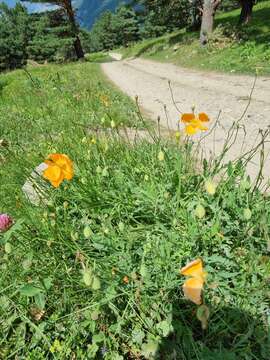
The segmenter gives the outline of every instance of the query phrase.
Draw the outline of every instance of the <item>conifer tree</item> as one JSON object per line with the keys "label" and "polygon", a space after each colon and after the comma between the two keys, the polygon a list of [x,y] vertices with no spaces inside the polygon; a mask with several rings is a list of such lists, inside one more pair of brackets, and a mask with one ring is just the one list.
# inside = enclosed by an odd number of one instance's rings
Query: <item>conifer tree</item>
{"label": "conifer tree", "polygon": [[75,11],[72,5],[72,0],[21,0],[23,1],[27,1],[33,3],[41,3],[50,4],[58,6],[64,10],[70,25],[71,34],[74,39],[74,48],[76,55],[78,59],[84,58],[84,53],[79,36],[79,27],[77,23],[76,18]]}

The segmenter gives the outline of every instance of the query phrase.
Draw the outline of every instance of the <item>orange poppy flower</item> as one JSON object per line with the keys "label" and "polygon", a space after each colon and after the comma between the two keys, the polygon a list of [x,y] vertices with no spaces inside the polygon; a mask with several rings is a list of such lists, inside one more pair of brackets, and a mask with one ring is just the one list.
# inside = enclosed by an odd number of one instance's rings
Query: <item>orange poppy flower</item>
{"label": "orange poppy flower", "polygon": [[207,131],[208,129],[204,124],[205,122],[209,122],[210,120],[207,114],[205,113],[199,113],[197,118],[194,113],[183,113],[181,117],[181,122],[185,123],[185,134],[189,136],[195,135],[198,131]]}
{"label": "orange poppy flower", "polygon": [[45,162],[48,166],[48,167],[43,173],[44,178],[50,181],[51,184],[55,187],[59,187],[63,180],[70,180],[74,177],[73,163],[66,154],[50,154]]}
{"label": "orange poppy flower", "polygon": [[183,289],[185,297],[194,303],[198,305],[202,304],[202,300],[201,295],[206,276],[206,272],[203,269],[202,259],[198,259],[191,262],[184,267],[180,270],[181,275],[182,275],[190,277],[185,281],[183,285]]}

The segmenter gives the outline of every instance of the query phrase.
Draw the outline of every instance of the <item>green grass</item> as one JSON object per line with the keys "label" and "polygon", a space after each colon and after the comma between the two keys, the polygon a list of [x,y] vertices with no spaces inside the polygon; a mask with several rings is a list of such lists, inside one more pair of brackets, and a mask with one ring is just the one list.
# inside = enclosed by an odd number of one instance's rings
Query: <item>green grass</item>
{"label": "green grass", "polygon": [[160,61],[171,62],[182,66],[208,70],[212,70],[233,73],[241,73],[254,74],[256,73],[270,75],[270,54],[269,41],[270,25],[269,21],[270,15],[270,1],[262,1],[254,6],[252,21],[246,26],[239,30],[236,26],[239,19],[240,9],[225,13],[217,14],[215,23],[216,29],[208,46],[204,48],[199,45],[199,35],[196,31],[192,33],[182,30],[159,38],[142,41],[129,48],[120,50],[125,57],[136,56],[141,56]]}
{"label": "green grass", "polygon": [[104,52],[99,52],[95,53],[90,53],[85,55],[85,57],[86,61],[95,63],[99,63],[108,62],[112,61],[111,57],[106,53]]}
{"label": "green grass", "polygon": [[[267,246],[270,222],[270,199],[262,194],[248,182],[242,164],[238,162],[227,167],[227,176],[220,179],[214,196],[205,191],[205,180],[218,175],[206,162],[203,167],[193,159],[191,142],[185,143],[156,138],[154,143],[143,142],[133,146],[119,141],[116,128],[110,138],[89,134],[85,128],[110,125],[110,121],[127,126],[138,124],[133,103],[105,82],[95,64],[84,63],[61,66],[49,66],[31,69],[32,81],[22,70],[1,76],[2,89],[0,115],[0,139],[5,139],[9,145],[0,149],[0,189],[1,193],[0,212],[9,212],[16,221],[10,230],[0,236],[0,359],[18,358],[30,360],[49,359],[147,359],[258,360],[269,359],[270,346],[269,329],[269,293],[270,264]],[[30,204],[22,192],[21,187],[31,170],[53,152],[65,153],[74,161],[75,177],[54,190],[49,183],[40,183],[49,202],[36,206]],[[179,274],[179,269],[189,261],[202,256],[208,275],[203,298],[211,313],[207,329],[203,331],[196,317],[196,306],[183,298],[181,287],[184,280]],[[198,204],[203,205],[207,213],[201,219],[195,215]],[[106,106],[99,97],[105,94],[110,100],[110,105]],[[251,210],[251,217],[245,215],[247,208]]]}

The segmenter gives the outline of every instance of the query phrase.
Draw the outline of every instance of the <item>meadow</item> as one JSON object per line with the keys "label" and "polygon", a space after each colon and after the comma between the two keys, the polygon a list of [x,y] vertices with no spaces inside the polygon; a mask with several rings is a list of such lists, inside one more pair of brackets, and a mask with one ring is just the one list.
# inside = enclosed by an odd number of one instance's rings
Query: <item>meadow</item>
{"label": "meadow", "polygon": [[[135,103],[108,83],[96,63],[79,63],[64,65],[46,65],[0,75],[0,212],[11,215],[13,225],[0,235],[0,359],[97,359],[116,360],[129,359],[268,360],[270,351],[270,288],[269,236],[270,216],[270,197],[258,189],[259,182],[251,182],[245,171],[244,162],[239,159],[224,166],[217,158],[212,164],[195,158],[192,137],[187,140],[182,133],[175,133],[169,138],[164,138],[144,121]],[[67,155],[74,165],[74,176],[56,187],[42,177],[37,183],[43,195],[38,205],[31,204],[21,189],[35,167],[55,153]],[[196,305],[184,296],[182,287],[186,279],[179,271],[189,262],[201,258],[207,275],[204,285],[202,305]],[[150,141],[123,141],[119,130],[148,128]]]}
{"label": "meadow", "polygon": [[261,74],[270,75],[270,60],[269,37],[270,27],[269,23],[270,11],[270,0],[266,1],[261,1],[255,4],[251,22],[241,27],[237,26],[240,12],[240,9],[227,12],[218,12],[215,18],[215,29],[211,37],[207,46],[203,47],[199,45],[199,31],[194,31],[178,30],[171,34],[167,34],[158,38],[144,40],[126,48],[122,48],[118,50],[126,57],[136,57],[140,56],[154,60],[166,62],[171,62],[177,65],[205,70],[211,70],[232,73]]}

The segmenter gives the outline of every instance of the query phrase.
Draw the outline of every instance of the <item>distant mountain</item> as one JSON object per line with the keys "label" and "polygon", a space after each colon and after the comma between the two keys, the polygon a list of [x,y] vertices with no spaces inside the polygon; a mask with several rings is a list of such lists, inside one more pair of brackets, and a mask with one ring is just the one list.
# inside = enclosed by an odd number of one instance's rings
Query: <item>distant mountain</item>
{"label": "distant mountain", "polygon": [[[107,10],[111,10],[112,11],[116,9],[119,4],[128,2],[128,0],[74,0],[73,2],[75,7],[78,11],[77,12],[78,19],[82,27],[91,28],[94,23],[101,13]],[[29,11],[34,12],[38,12],[50,9],[50,5],[44,4],[24,3],[27,7]],[[10,6],[14,6],[16,4],[17,0],[1,0]]]}
{"label": "distant mountain", "polygon": [[96,20],[104,11],[109,10],[114,11],[117,7],[119,4],[126,3],[129,1],[127,0],[122,1],[120,0],[79,0],[80,3],[78,7],[77,5],[78,10],[77,15],[78,15],[78,19],[82,26],[84,27],[91,28],[94,23]]}

